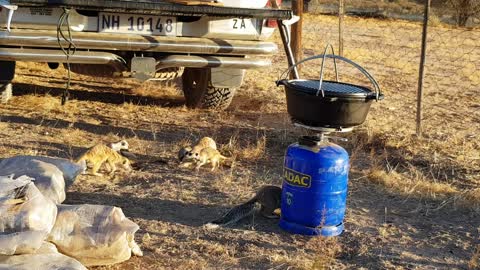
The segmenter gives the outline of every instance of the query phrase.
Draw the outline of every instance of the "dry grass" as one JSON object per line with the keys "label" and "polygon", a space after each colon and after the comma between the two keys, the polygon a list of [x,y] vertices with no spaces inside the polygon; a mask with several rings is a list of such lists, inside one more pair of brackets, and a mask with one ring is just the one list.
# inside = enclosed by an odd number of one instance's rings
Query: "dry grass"
{"label": "dry grass", "polygon": [[57,97],[53,97],[49,95],[31,95],[27,96],[23,99],[22,100],[19,105],[25,107],[30,107],[35,110],[35,112],[39,113],[46,114],[53,112],[57,112],[60,107],[60,101]]}
{"label": "dry grass", "polygon": [[335,238],[328,238],[324,239],[320,238],[315,238],[310,240],[307,244],[308,248],[312,248],[314,250],[321,250],[324,252],[319,252],[316,256],[312,264],[308,269],[322,270],[331,269],[331,266],[334,265],[338,255],[342,250],[341,246]]}
{"label": "dry grass", "polygon": [[472,270],[475,269],[479,269],[480,267],[480,245],[478,245],[475,250],[475,251],[472,256],[469,262],[468,263],[468,268]]}
{"label": "dry grass", "polygon": [[239,157],[247,160],[254,161],[258,160],[264,157],[265,153],[266,145],[266,140],[267,140],[265,136],[263,136],[257,140],[253,145],[249,144],[248,143],[246,147],[240,149],[239,152]]}
{"label": "dry grass", "polygon": [[221,147],[221,151],[227,154],[234,159],[237,158],[247,161],[254,162],[259,160],[264,157],[266,149],[266,145],[267,139],[265,135],[262,136],[253,142],[242,140],[239,139],[238,135],[234,135],[229,138],[228,143]]}
{"label": "dry grass", "polygon": [[[382,141],[379,145],[378,134],[372,133],[367,135],[353,135],[350,144],[352,148],[351,153],[351,157],[354,164],[358,162],[363,163],[360,168],[365,171],[367,180],[381,186],[394,193],[399,193],[411,198],[428,198],[465,206],[476,211],[480,210],[479,206],[480,200],[478,188],[466,188],[463,186],[459,186],[457,180],[447,175],[452,173],[447,171],[452,169],[456,166],[457,162],[475,169],[474,164],[470,164],[470,160],[465,159],[461,154],[454,159],[439,160],[439,152],[444,151],[443,147],[435,150],[428,148],[435,148],[434,144],[425,149],[425,142],[420,142],[415,139],[400,140],[393,138]],[[433,152],[433,156],[427,157],[423,161],[423,156],[419,156],[417,147],[423,147],[423,150]],[[358,160],[366,158],[365,149],[370,149],[368,156],[367,162]],[[473,153],[476,149],[470,149],[469,153]],[[466,177],[460,175],[457,177]]]}
{"label": "dry grass", "polygon": [[439,198],[452,197],[459,194],[459,191],[447,183],[432,182],[423,176],[418,174],[417,174],[415,178],[410,178],[399,174],[394,171],[388,173],[381,169],[373,169],[367,176],[368,180],[392,190],[397,193],[401,193],[410,196],[433,198]]}
{"label": "dry grass", "polygon": [[477,210],[477,212],[479,211],[480,207],[480,188],[476,188],[474,189],[468,190],[459,196],[459,199],[460,203],[464,205],[472,208]]}

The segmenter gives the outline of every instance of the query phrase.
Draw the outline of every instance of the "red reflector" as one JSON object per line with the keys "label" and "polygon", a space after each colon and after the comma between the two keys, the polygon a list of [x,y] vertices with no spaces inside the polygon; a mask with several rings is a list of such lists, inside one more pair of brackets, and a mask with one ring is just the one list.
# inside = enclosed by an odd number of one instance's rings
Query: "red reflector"
{"label": "red reflector", "polygon": [[278,24],[276,20],[274,19],[268,19],[266,23],[266,26],[269,27],[274,28],[278,27]]}
{"label": "red reflector", "polygon": [[[278,25],[276,20],[274,19],[268,19],[266,23],[266,25],[267,27],[276,28]],[[282,3],[282,0],[276,0],[277,5],[280,7]],[[266,7],[271,7],[271,3],[270,0],[267,3]]]}

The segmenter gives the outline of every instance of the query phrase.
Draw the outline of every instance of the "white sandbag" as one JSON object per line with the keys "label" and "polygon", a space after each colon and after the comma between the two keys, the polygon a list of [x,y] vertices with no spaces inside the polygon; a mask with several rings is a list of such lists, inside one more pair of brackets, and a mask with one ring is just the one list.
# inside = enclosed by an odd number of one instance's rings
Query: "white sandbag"
{"label": "white sandbag", "polygon": [[72,258],[59,253],[54,244],[46,242],[43,242],[40,248],[33,254],[29,254],[9,256],[0,255],[0,270],[8,269],[11,270],[50,270],[54,269],[71,270],[88,270],[79,262]]}
{"label": "white sandbag", "polygon": [[76,259],[86,266],[103,265],[108,265],[118,263],[129,259],[132,253],[138,256],[143,256],[142,252],[134,240],[134,234],[139,228],[137,224],[126,218],[121,209],[113,206],[93,205],[84,204],[86,205],[58,205],[58,213],[56,223],[49,236],[48,240],[56,245],[60,252]]}
{"label": "white sandbag", "polygon": [[8,158],[0,159],[0,173],[2,167],[7,166],[12,166],[9,164],[16,164],[17,167],[27,167],[24,165],[28,165],[31,160],[38,160],[55,165],[63,174],[64,179],[67,187],[71,185],[77,176],[85,172],[86,168],[86,162],[76,163],[71,161],[67,159],[50,157],[44,156],[36,156],[24,155],[22,156],[17,156]]}
{"label": "white sandbag", "polygon": [[45,197],[50,199],[57,204],[61,203],[66,199],[65,187],[65,183],[62,171],[61,171],[53,164],[34,159],[28,159],[24,157],[17,158],[16,156],[11,158],[5,159],[0,161],[0,175],[14,174],[17,175],[27,175],[35,179],[35,185]]}
{"label": "white sandbag", "polygon": [[[34,252],[34,254],[46,254],[59,253],[58,250],[54,244],[49,242],[44,241],[39,249]],[[1,256],[0,254],[0,261],[2,261],[2,258],[6,258],[8,256]]]}
{"label": "white sandbag", "polygon": [[[63,174],[63,176],[66,182],[73,182],[77,176],[85,172],[86,168],[86,162],[80,163],[75,163],[67,159],[50,157],[44,156],[31,156],[25,155],[27,156],[16,156],[8,159],[12,159],[16,162],[23,160],[38,160],[55,165]],[[1,166],[1,160],[0,163]]]}
{"label": "white sandbag", "polygon": [[47,231],[36,231],[30,230],[28,231],[9,233],[0,233],[0,254],[8,255],[19,254],[27,254],[32,253],[41,247],[42,243],[47,236]]}
{"label": "white sandbag", "polygon": [[16,189],[24,186],[32,182],[32,178],[29,177],[24,175],[15,179],[14,178],[14,174],[10,174],[12,175],[4,176],[0,176],[0,197],[5,196],[7,196]]}
{"label": "white sandbag", "polygon": [[31,178],[24,176],[14,179],[11,177],[4,177],[0,176],[0,254],[7,255],[30,253],[38,249],[43,241],[51,230],[55,222],[57,213],[57,207],[52,201],[46,198],[42,194],[33,183]]}

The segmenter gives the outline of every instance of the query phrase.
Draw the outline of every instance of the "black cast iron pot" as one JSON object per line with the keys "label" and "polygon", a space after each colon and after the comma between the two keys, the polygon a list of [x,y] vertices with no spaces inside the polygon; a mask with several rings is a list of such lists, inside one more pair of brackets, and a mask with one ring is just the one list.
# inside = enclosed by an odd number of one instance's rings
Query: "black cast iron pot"
{"label": "black cast iron pot", "polygon": [[[367,71],[357,64],[350,60],[336,55],[328,55],[324,54],[308,58],[298,62],[295,66],[301,63],[314,59],[323,58],[320,80],[310,80],[298,79],[290,80],[284,79],[277,81],[277,85],[284,85],[286,93],[287,106],[287,110],[293,121],[298,122],[304,125],[315,127],[338,128],[347,128],[356,126],[362,124],[366,118],[371,104],[373,100],[382,100],[383,96],[380,91],[378,84],[375,80]],[[338,75],[335,61],[335,69],[337,77],[337,81],[323,81],[323,75],[324,63],[326,58],[338,59],[353,65],[363,73],[372,83],[374,90],[364,86],[338,82]],[[292,67],[290,67],[285,73],[287,76]]]}

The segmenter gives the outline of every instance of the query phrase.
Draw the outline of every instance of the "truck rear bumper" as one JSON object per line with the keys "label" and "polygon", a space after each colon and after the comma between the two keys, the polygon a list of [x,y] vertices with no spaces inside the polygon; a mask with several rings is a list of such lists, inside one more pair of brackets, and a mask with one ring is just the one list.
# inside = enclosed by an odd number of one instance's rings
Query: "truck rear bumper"
{"label": "truck rear bumper", "polygon": [[[266,55],[275,54],[278,50],[277,44],[271,42],[253,41],[231,40],[200,38],[177,37],[113,34],[86,32],[72,32],[72,41],[78,49],[83,49],[109,51],[157,52],[166,53],[221,55],[243,56],[244,55]],[[56,31],[38,31],[22,30],[18,29],[11,32],[4,31],[0,31],[0,45],[7,46],[14,46],[34,48],[36,47],[45,48],[59,48]],[[61,41],[64,46],[68,46],[67,41]]]}
{"label": "truck rear bumper", "polygon": [[[117,72],[122,72],[128,70],[127,62],[119,56],[109,52],[77,51],[67,59],[66,55],[61,50],[55,49],[34,49],[12,48],[0,48],[0,61],[15,61],[38,62],[67,63],[68,62],[74,64],[88,64],[109,65]],[[157,58],[157,70],[173,67],[212,68],[247,69],[268,67],[272,63],[268,60],[262,59],[255,59],[239,57],[203,56],[181,55],[170,55]]]}

